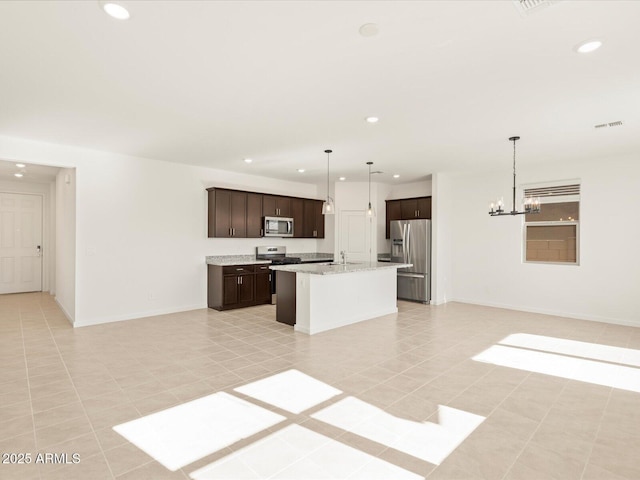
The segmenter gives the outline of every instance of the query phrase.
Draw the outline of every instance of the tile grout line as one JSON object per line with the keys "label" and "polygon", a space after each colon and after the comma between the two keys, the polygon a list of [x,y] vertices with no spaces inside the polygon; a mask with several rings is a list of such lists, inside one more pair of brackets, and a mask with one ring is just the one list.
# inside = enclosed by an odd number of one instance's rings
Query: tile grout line
{"label": "tile grout line", "polygon": [[[36,433],[36,426],[34,413],[33,408],[33,403],[31,393],[31,387],[29,377],[29,370],[27,358],[27,354],[25,340],[23,320],[22,315],[22,310],[18,302],[18,315],[19,319],[22,342],[25,370],[26,377],[29,397],[29,402],[31,413],[33,435],[34,445],[37,452],[38,448],[38,445]],[[42,478],[40,472],[40,468],[38,468],[38,478]]]}
{"label": "tile grout line", "polygon": [[[559,393],[557,395],[554,401],[550,406],[544,416],[538,422],[536,427],[527,440],[520,452],[512,463],[506,471],[502,478],[504,480],[512,469],[518,461],[522,454],[527,448],[531,442],[532,439],[538,431],[545,420],[551,411],[557,400],[562,394],[570,381],[566,381]],[[531,376],[534,373],[530,373]]]}
{"label": "tile grout line", "polygon": [[66,372],[73,386],[74,391],[78,399],[85,417],[89,424],[93,435],[100,448],[100,451],[110,473],[113,480],[115,480],[115,476],[107,459],[102,445],[98,439],[93,425],[87,413],[72,377],[67,367],[67,365],[61,352],[55,337],[52,331],[46,316],[40,307],[46,325],[54,345],[63,364]]}
{"label": "tile grout line", "polygon": [[606,414],[607,409],[612,397],[614,389],[615,388],[611,387],[607,399],[607,401],[603,409],[598,423],[598,427],[596,431],[584,466],[580,478],[581,480],[585,474],[594,449],[601,429],[603,424],[604,418]]}

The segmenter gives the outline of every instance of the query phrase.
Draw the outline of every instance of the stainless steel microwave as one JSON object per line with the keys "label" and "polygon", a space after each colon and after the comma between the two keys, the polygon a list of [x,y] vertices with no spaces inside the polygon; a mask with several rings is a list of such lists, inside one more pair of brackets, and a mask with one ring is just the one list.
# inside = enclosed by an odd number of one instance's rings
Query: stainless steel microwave
{"label": "stainless steel microwave", "polygon": [[294,227],[293,222],[293,218],[279,217],[264,217],[264,237],[293,237]]}

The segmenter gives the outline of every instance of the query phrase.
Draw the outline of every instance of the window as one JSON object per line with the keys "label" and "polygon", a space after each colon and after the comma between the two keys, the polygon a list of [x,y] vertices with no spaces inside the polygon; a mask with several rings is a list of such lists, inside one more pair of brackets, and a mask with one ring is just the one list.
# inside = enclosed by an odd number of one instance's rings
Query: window
{"label": "window", "polygon": [[577,183],[531,187],[524,190],[525,197],[531,196],[540,198],[541,210],[539,214],[526,214],[524,226],[524,262],[572,264],[579,265],[580,184]]}

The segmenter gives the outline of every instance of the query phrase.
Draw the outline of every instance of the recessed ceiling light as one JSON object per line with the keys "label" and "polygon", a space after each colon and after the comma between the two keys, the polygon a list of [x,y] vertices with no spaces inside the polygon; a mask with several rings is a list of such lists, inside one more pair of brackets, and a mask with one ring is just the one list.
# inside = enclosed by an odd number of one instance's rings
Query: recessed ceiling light
{"label": "recessed ceiling light", "polygon": [[359,32],[361,36],[365,37],[369,37],[376,36],[379,32],[379,28],[377,24],[373,23],[368,23],[364,24],[359,28]]}
{"label": "recessed ceiling light", "polygon": [[339,177],[340,182],[341,181],[345,181],[346,179],[346,177]]}
{"label": "recessed ceiling light", "polygon": [[593,39],[581,43],[574,49],[579,53],[587,53],[592,52],[596,50],[602,46],[603,42],[601,40]]}
{"label": "recessed ceiling light", "polygon": [[394,173],[393,178],[397,178],[396,179],[400,177],[400,175],[399,174],[395,174]]}
{"label": "recessed ceiling light", "polygon": [[296,170],[298,171],[296,172],[303,173],[305,172],[305,169],[300,168]]}
{"label": "recessed ceiling light", "polygon": [[121,20],[125,20],[130,18],[130,15],[127,9],[121,5],[113,2],[106,2],[102,3],[102,7],[105,12],[112,17]]}
{"label": "recessed ceiling light", "polygon": [[371,117],[366,117],[366,121],[369,123],[377,123],[379,120],[379,118],[374,116],[369,116]]}
{"label": "recessed ceiling light", "polygon": [[14,173],[14,176],[19,178],[23,177],[23,173]]}
{"label": "recessed ceiling light", "polygon": [[16,167],[21,168],[25,168],[26,166],[26,165],[22,163],[19,163],[15,164]]}
{"label": "recessed ceiling light", "polygon": [[253,160],[250,158],[244,158],[244,162],[248,164],[251,163],[252,163]]}

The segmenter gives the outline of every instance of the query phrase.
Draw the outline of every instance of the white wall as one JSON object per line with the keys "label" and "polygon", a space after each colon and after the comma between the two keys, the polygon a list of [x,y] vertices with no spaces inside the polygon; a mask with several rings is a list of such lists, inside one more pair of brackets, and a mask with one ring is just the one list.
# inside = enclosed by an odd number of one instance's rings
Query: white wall
{"label": "white wall", "polygon": [[55,299],[73,325],[76,320],[76,209],[76,174],[75,169],[61,169],[56,176],[56,186],[55,190],[56,196],[55,214],[56,218],[55,241]]}
{"label": "white wall", "polygon": [[453,298],[459,301],[640,326],[637,297],[640,287],[640,257],[637,244],[640,237],[640,227],[635,210],[640,203],[640,157],[610,158],[595,162],[548,166],[518,170],[518,183],[523,184],[577,178],[581,178],[580,266],[522,263],[522,217],[491,217],[487,214],[489,201],[501,195],[510,199],[510,173],[473,173],[451,177],[451,193],[454,199],[451,217]]}
{"label": "white wall", "polygon": [[453,288],[452,268],[453,262],[453,255],[452,246],[453,238],[452,226],[456,214],[454,209],[455,199],[452,185],[453,179],[451,174],[435,173],[432,180],[432,228],[431,303],[437,305],[445,303],[451,299]]}
{"label": "white wall", "polygon": [[385,200],[388,200],[428,196],[432,194],[432,179],[430,175],[429,178],[421,181],[402,184],[394,184],[389,186],[389,190]]}
{"label": "white wall", "polygon": [[[78,326],[206,307],[206,255],[253,253],[256,245],[273,244],[275,240],[253,239],[210,239],[206,237],[207,206],[206,187],[216,186],[261,191],[270,193],[319,198],[316,185],[270,180],[260,177],[170,163],[41,142],[35,142],[0,136],[0,159],[75,168],[75,235],[60,224],[58,244],[61,255],[56,276],[58,300]],[[311,252],[317,250],[317,240],[277,239],[277,244],[285,244],[290,252]],[[71,197],[59,198],[58,214],[69,220],[73,216],[70,210]],[[75,259],[70,259],[66,251],[75,237]],[[76,284],[74,300],[70,284]],[[65,179],[59,176],[58,187]]]}

